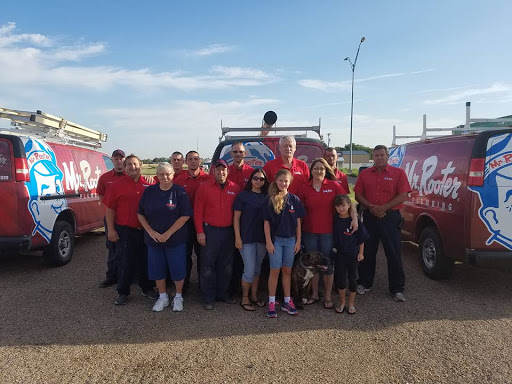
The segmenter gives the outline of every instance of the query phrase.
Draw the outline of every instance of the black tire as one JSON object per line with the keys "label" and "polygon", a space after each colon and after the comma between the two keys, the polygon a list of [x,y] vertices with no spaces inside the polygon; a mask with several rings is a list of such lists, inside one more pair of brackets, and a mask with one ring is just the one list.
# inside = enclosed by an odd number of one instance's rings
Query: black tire
{"label": "black tire", "polygon": [[453,261],[445,255],[439,234],[436,228],[432,227],[426,227],[421,233],[419,243],[419,257],[421,266],[425,274],[430,278],[434,280],[440,280],[449,278],[453,269]]}
{"label": "black tire", "polygon": [[57,221],[55,224],[50,244],[44,249],[43,254],[46,263],[52,266],[61,266],[67,264],[72,258],[74,247],[74,233],[71,225],[65,221]]}

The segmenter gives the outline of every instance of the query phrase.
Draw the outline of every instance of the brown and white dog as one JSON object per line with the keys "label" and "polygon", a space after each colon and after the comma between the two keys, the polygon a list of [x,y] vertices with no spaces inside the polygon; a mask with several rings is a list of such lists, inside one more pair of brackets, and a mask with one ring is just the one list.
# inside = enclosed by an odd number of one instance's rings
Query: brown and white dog
{"label": "brown and white dog", "polygon": [[315,274],[318,272],[327,270],[327,266],[329,265],[329,259],[325,258],[320,252],[313,251],[315,252],[306,252],[296,259],[292,270],[291,285],[291,293],[297,308],[302,309],[304,308],[303,303],[304,305],[303,299],[306,298],[309,293],[311,286],[311,281]]}

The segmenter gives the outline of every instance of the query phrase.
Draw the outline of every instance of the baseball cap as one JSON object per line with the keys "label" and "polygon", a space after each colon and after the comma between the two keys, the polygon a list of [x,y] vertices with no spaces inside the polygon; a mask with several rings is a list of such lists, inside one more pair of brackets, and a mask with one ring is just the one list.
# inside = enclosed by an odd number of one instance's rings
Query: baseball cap
{"label": "baseball cap", "polygon": [[112,156],[113,157],[117,156],[121,156],[123,158],[127,157],[125,156],[125,152],[119,149],[117,149],[113,151]]}
{"label": "baseball cap", "polygon": [[227,168],[228,166],[227,162],[225,160],[221,159],[214,161],[212,165],[213,165],[214,169],[215,168],[220,165],[221,165]]}

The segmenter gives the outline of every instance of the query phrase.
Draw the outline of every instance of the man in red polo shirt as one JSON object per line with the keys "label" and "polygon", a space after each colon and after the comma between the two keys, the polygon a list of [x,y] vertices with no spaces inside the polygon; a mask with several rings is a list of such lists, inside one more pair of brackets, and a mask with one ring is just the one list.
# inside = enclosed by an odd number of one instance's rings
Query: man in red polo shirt
{"label": "man in red polo shirt", "polygon": [[363,294],[373,286],[376,264],[376,255],[380,241],[382,241],[387,260],[389,289],[395,301],[401,302],[405,301],[404,291],[405,287],[405,276],[401,256],[401,232],[402,218],[399,210],[402,204],[407,198],[411,188],[404,170],[388,165],[389,152],[386,146],[380,144],[374,148],[373,153],[374,166],[363,170],[359,175],[354,189],[355,193],[355,198],[363,207],[363,221],[371,237],[365,242],[364,253],[364,260],[359,264],[358,294]]}
{"label": "man in red polo shirt", "polygon": [[338,155],[336,149],[328,146],[324,153],[324,158],[332,169],[336,178],[338,182],[348,194],[350,193],[347,176],[342,172],[337,169]]}
{"label": "man in red polo shirt", "polygon": [[228,180],[228,164],[223,160],[218,160],[212,164],[214,171],[214,179],[209,180],[200,186],[195,197],[194,208],[194,220],[197,236],[197,240],[203,247],[201,255],[200,275],[201,289],[205,309],[209,310],[213,309],[213,304],[215,300],[231,303],[237,302],[228,297],[228,288],[231,280],[234,249],[234,238],[232,205],[240,189],[236,184]]}
{"label": "man in red polo shirt", "polygon": [[275,181],[275,174],[281,169],[288,169],[291,173],[293,177],[293,180],[288,189],[288,192],[297,195],[303,186],[308,182],[310,174],[309,169],[306,163],[293,157],[296,150],[296,139],[292,136],[284,136],[279,141],[279,148],[281,157],[267,162],[263,168],[267,175],[269,182]]}
{"label": "man in red polo shirt", "polygon": [[232,181],[238,185],[241,191],[243,190],[251,175],[254,169],[250,166],[244,163],[245,153],[246,155],[245,148],[242,142],[239,142],[232,144],[231,155],[233,159],[233,163],[228,167],[228,180]]}
{"label": "man in red polo shirt", "polygon": [[[212,178],[200,168],[201,160],[198,152],[194,151],[189,151],[185,157],[185,161],[188,167],[188,170],[183,170],[179,176],[174,178],[174,183],[183,187],[184,187],[193,207],[197,190],[201,184]],[[193,250],[196,253],[196,266],[198,277],[200,279],[200,263],[201,245],[197,242],[197,238],[193,218],[191,218],[186,225],[188,225],[189,240],[187,242],[187,273],[183,287],[188,289],[193,262],[192,257]]]}
{"label": "man in red polo shirt", "polygon": [[141,175],[141,161],[136,155],[129,155],[125,161],[125,169],[126,175],[112,185],[105,203],[107,207],[106,216],[108,231],[108,239],[116,244],[118,248],[119,270],[117,291],[119,295],[115,301],[116,306],[125,304],[130,293],[130,287],[135,273],[137,273],[139,285],[143,295],[155,300],[159,297],[153,287],[153,283],[148,280],[147,255],[147,250],[144,240],[144,231],[137,217],[140,198],[146,187],[150,185]]}
{"label": "man in red polo shirt", "polygon": [[[124,151],[118,149],[113,151],[111,159],[113,164],[113,169],[101,175],[98,181],[97,192],[99,199],[99,203],[102,204],[106,194],[111,184],[125,176],[125,168],[124,163],[125,159],[125,155]],[[106,240],[106,245],[108,252],[106,278],[99,285],[100,288],[105,288],[117,283],[118,279],[118,262],[116,252],[116,244],[108,240],[108,230],[106,220],[104,217],[104,221]]]}
{"label": "man in red polo shirt", "polygon": [[183,172],[184,172],[182,168],[183,167],[184,161],[183,155],[180,151],[176,151],[174,152],[173,152],[170,158],[170,164],[172,165],[174,172],[174,179],[175,179]]}

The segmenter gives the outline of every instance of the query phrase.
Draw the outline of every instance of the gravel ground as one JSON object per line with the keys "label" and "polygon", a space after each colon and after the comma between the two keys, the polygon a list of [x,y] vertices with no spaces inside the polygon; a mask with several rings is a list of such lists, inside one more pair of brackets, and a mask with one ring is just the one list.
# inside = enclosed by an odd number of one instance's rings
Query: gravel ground
{"label": "gravel ground", "polygon": [[150,300],[141,296],[137,287],[133,287],[131,299],[125,307],[114,307],[115,288],[100,289],[96,286],[103,277],[106,255],[102,234],[91,234],[78,239],[74,257],[69,265],[54,269],[43,267],[39,255],[0,258],[0,383],[85,383],[107,382],[130,383],[305,382],[416,383],[455,383],[512,382],[512,322],[511,273],[504,269],[476,268],[458,264],[450,281],[436,282],[424,277],[418,264],[415,247],[404,243],[404,260],[407,278],[406,303],[394,303],[387,290],[384,256],[379,256],[379,268],[374,290],[357,299],[358,314],[351,316],[324,309],[319,302],[294,317],[280,311],[278,319],[267,319],[262,308],[253,313],[243,311],[238,305],[218,304],[213,312],[203,310],[194,285],[185,298],[185,312],[174,313],[168,308],[161,313],[152,313]]}

